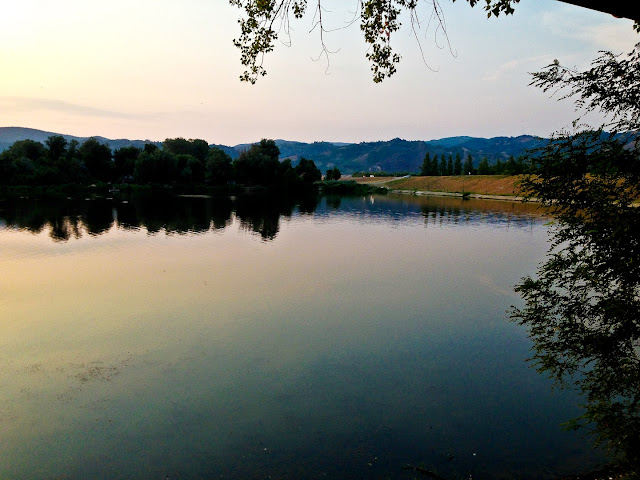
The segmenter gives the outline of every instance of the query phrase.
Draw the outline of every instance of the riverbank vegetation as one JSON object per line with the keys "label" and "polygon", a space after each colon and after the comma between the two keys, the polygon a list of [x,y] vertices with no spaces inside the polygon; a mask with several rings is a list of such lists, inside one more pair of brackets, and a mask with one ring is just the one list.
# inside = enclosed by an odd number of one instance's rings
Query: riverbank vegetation
{"label": "riverbank vegetation", "polygon": [[81,144],[73,140],[69,143],[63,136],[50,136],[44,144],[30,140],[17,141],[0,155],[0,185],[4,192],[45,192],[66,194],[77,193],[92,189],[103,190],[112,184],[145,186],[158,185],[178,187],[226,187],[240,185],[247,187],[264,187],[287,191],[306,189],[322,179],[321,173],[312,160],[302,158],[295,167],[290,160],[280,161],[278,148],[273,140],[263,140],[245,150],[234,161],[222,150],[208,145],[204,140],[166,139],[161,148],[149,143],[142,149],[131,146],[120,148],[114,151],[93,137]]}

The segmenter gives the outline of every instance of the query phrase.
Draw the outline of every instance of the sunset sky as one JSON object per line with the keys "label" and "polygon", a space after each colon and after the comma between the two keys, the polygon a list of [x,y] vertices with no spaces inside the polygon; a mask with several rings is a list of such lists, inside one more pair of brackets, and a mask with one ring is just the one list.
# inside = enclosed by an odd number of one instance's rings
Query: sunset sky
{"label": "sunset sky", "polygon": [[[0,126],[21,126],[80,136],[161,140],[169,137],[202,138],[211,143],[233,145],[268,138],[307,141],[355,142],[393,139],[423,140],[462,135],[489,137],[528,134],[547,135],[570,124],[576,116],[572,103],[560,101],[528,85],[530,74],[557,59],[565,65],[584,69],[600,50],[628,53],[640,38],[632,29],[633,22],[551,0],[521,0],[514,16],[488,19],[481,7],[471,8],[463,1],[440,0],[446,21],[448,40],[428,22],[431,7],[426,3],[421,13],[422,25],[418,33],[426,64],[410,28],[405,28],[392,37],[392,44],[403,57],[396,74],[380,85],[372,82],[364,43],[357,25],[328,33],[324,42],[337,53],[314,62],[320,51],[320,41],[313,27],[312,1],[307,16],[293,23],[292,47],[277,43],[275,52],[266,57],[267,76],[253,86],[238,81],[243,69],[232,41],[240,33],[237,21],[241,12],[223,0],[113,0],[106,2],[79,0],[15,0],[4,2],[0,19]],[[348,22],[356,0],[325,0],[327,27],[340,28]]]}

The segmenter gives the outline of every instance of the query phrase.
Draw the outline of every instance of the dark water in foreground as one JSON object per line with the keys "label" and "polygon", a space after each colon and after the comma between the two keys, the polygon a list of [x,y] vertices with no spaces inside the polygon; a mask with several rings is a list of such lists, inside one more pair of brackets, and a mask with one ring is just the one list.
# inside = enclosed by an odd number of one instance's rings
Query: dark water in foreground
{"label": "dark water in foreground", "polygon": [[41,202],[0,203],[0,478],[25,479],[366,478],[416,478],[419,474],[401,469],[407,464],[424,467],[450,479],[548,478],[554,474],[589,469],[598,459],[588,441],[560,430],[560,423],[578,414],[574,393],[551,390],[549,382],[524,364],[531,347],[525,331],[507,321],[506,309],[520,301],[511,287],[545,258],[547,236],[544,221],[533,209],[510,203],[413,198],[361,197],[293,203],[187,198],[159,201],[90,201],[53,205]]}

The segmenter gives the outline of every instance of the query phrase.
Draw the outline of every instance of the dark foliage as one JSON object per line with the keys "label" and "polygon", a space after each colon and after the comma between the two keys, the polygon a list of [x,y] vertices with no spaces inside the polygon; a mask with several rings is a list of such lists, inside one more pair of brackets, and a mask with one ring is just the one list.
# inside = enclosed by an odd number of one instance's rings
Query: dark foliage
{"label": "dark foliage", "polygon": [[[267,75],[263,64],[264,56],[272,51],[281,34],[290,35],[290,17],[300,19],[307,10],[307,0],[229,0],[230,4],[239,7],[245,15],[239,20],[240,36],[234,40],[234,44],[241,52],[241,63],[246,69],[239,79],[253,84],[261,76]],[[418,0],[363,0],[354,3],[356,14],[350,23],[359,19],[361,32],[368,49],[365,55],[370,62],[374,82],[380,82],[394,74],[401,57],[391,46],[391,39],[402,26],[399,17],[402,12],[408,13],[411,27],[415,31],[419,26],[418,14],[416,10],[422,2]],[[482,4],[489,17],[512,14],[513,6],[520,0],[483,0]],[[323,22],[323,15],[328,13],[321,0],[315,4],[314,29],[320,33],[320,41],[323,54],[328,57],[329,51],[324,43],[324,36],[328,31]],[[438,23],[440,28],[445,28],[441,11],[438,2],[424,2],[427,7],[432,9],[432,16]],[[473,8],[479,0],[466,0]]]}
{"label": "dark foliage", "polygon": [[320,170],[318,169],[313,161],[303,158],[302,157],[300,161],[295,168],[295,172],[301,179],[305,183],[313,183],[321,180],[322,175]]}
{"label": "dark foliage", "polygon": [[637,80],[640,46],[623,59],[606,52],[585,73],[565,70],[556,62],[534,76],[534,84],[545,89],[569,89],[565,97],[575,97],[577,106],[587,110],[600,110],[613,116],[607,127],[614,127],[614,135],[605,134],[602,130],[588,130],[575,134],[560,133],[544,148],[535,153],[531,161],[536,174],[526,176],[522,184],[528,195],[536,198],[550,209],[555,218],[552,247],[547,261],[538,268],[537,278],[527,277],[516,287],[526,302],[525,307],[512,309],[512,319],[527,327],[534,344],[533,362],[540,372],[546,373],[560,385],[576,388],[583,394],[584,415],[568,423],[570,427],[593,429],[597,443],[605,445],[624,467],[626,478],[636,478],[640,473],[640,209],[634,204],[640,197],[640,157],[638,128],[640,111],[637,101],[640,87]]}
{"label": "dark foliage", "polygon": [[321,178],[321,173],[312,160],[302,159],[294,169],[291,160],[279,161],[279,149],[273,140],[264,140],[248,148],[232,163],[231,157],[217,147],[209,147],[204,140],[166,139],[161,148],[151,143],[145,144],[143,149],[132,146],[121,147],[112,153],[108,146],[94,138],[90,138],[80,145],[74,138],[69,142],[64,137],[56,135],[49,138],[45,145],[31,140],[17,141],[0,154],[0,185],[15,186],[39,185],[43,186],[88,185],[95,183],[133,183],[141,185],[158,184],[176,186],[222,186],[232,183],[254,186],[259,185],[283,187],[289,189],[307,188]]}
{"label": "dark foliage", "polygon": [[517,288],[527,303],[523,309],[514,309],[512,318],[528,328],[536,350],[532,360],[539,370],[548,374],[561,385],[574,385],[584,394],[585,415],[570,425],[595,426],[597,440],[636,468],[640,465],[640,211],[632,202],[640,197],[640,158],[638,151],[627,149],[616,139],[603,139],[600,131],[570,135],[560,135],[535,158],[538,174],[526,177],[522,185],[529,194],[536,197],[550,208],[556,220],[552,248],[548,260],[539,269],[537,279],[526,277]]}
{"label": "dark foliage", "polygon": [[340,179],[342,175],[340,171],[337,167],[333,167],[333,168],[327,170],[325,176],[325,180],[330,181],[336,181]]}

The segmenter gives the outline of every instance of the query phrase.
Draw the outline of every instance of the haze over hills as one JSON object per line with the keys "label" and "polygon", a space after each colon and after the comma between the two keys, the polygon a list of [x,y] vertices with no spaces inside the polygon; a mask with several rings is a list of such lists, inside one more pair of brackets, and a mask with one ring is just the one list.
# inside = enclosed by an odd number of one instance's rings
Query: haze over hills
{"label": "haze over hills", "polygon": [[[281,159],[291,159],[294,164],[302,157],[313,160],[321,171],[336,166],[347,175],[356,171],[418,172],[427,152],[432,156],[446,156],[459,154],[462,159],[471,154],[475,165],[483,158],[487,158],[491,165],[499,159],[504,161],[511,156],[517,157],[529,149],[536,148],[544,144],[547,140],[528,135],[522,135],[517,137],[476,138],[465,136],[452,137],[427,141],[408,141],[397,138],[389,141],[350,143],[317,142],[307,143],[283,140],[275,141],[281,152]],[[88,137],[81,137],[20,127],[0,127],[0,151],[7,149],[17,141],[28,139],[43,143],[52,135],[61,135],[69,141],[75,140],[82,144]],[[142,148],[149,143],[161,146],[163,142],[147,140],[113,139],[95,136],[98,141],[107,145],[113,150],[127,146]],[[250,148],[250,143],[231,146],[211,144],[235,158],[245,149]]]}
{"label": "haze over hills", "polygon": [[[8,148],[15,142],[27,139],[43,143],[51,136],[58,135],[62,136],[68,141],[75,140],[82,143],[91,137],[80,137],[64,134],[39,130],[30,128],[16,127],[0,127],[0,152]],[[162,142],[147,140],[111,139],[99,136],[94,136],[99,142],[107,145],[113,150],[126,146],[135,146],[139,148],[143,148],[145,144],[151,143],[161,147]]]}

